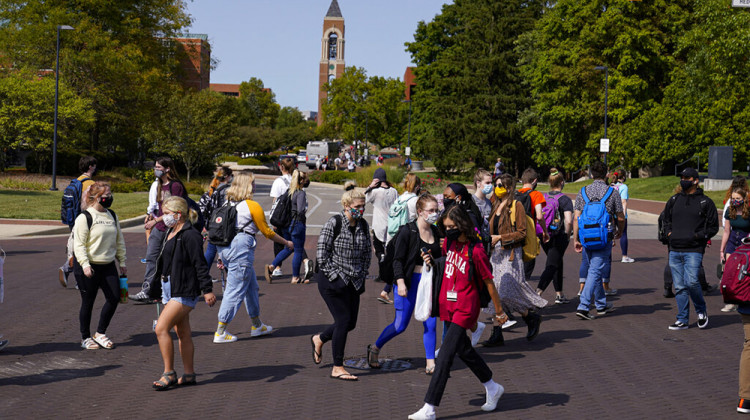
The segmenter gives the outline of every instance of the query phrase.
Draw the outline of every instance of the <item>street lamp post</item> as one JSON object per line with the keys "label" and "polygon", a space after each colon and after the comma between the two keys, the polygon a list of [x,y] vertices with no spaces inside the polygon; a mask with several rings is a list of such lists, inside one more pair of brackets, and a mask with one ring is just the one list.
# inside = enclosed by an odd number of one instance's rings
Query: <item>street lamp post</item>
{"label": "street lamp post", "polygon": [[[402,102],[407,102],[409,105],[408,129],[407,147],[410,152],[410,136],[411,126],[412,106],[412,101],[410,100],[405,100]],[[407,154],[410,155],[410,154],[411,153]]]}
{"label": "street lamp post", "polygon": [[369,157],[368,136],[368,114],[366,110],[362,111],[365,115],[365,150],[364,155],[366,160],[365,161],[365,165],[366,167],[369,163]]}
{"label": "street lamp post", "polygon": [[[605,70],[605,98],[604,121],[604,138],[608,139],[607,134],[607,120],[608,114],[607,116],[608,104],[608,67],[604,66],[596,66],[594,70]],[[607,154],[605,151],[604,156],[604,164],[607,165]]]}
{"label": "street lamp post", "polygon": [[57,136],[58,114],[59,83],[59,63],[60,41],[60,30],[73,30],[74,28],[68,25],[57,25],[56,44],[56,55],[55,78],[55,88],[54,111],[53,147],[52,164],[52,184],[50,190],[53,191],[57,191],[56,182],[57,158]]}

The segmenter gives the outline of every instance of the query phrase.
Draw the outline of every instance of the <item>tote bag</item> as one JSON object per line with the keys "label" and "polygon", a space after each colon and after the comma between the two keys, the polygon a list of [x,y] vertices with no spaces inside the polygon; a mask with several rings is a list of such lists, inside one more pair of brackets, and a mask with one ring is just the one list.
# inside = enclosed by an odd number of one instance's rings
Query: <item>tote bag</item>
{"label": "tote bag", "polygon": [[430,317],[432,310],[432,283],[433,271],[431,266],[424,265],[421,277],[418,287],[414,314],[415,320],[424,322]]}

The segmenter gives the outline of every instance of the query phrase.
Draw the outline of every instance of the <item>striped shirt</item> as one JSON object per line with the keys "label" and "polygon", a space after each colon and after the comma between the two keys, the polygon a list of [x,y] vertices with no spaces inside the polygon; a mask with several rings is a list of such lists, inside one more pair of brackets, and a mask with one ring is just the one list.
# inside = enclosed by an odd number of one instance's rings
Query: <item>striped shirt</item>
{"label": "striped shirt", "polygon": [[[368,272],[371,260],[371,240],[368,223],[362,218],[358,220],[354,227],[349,226],[348,221],[343,211],[339,216],[331,217],[321,230],[317,246],[317,259],[320,269],[330,281],[340,278],[347,284],[352,284],[357,290],[361,290]],[[334,241],[334,228],[337,217],[341,217],[341,230]]]}

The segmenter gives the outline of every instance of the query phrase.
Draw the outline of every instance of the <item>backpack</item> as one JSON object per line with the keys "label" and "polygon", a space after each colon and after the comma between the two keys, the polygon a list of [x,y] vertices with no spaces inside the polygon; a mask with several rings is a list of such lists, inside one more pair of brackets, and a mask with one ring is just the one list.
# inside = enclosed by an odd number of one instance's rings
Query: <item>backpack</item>
{"label": "backpack", "polygon": [[[386,245],[382,266],[387,268],[384,273],[379,273],[380,279],[387,284],[394,284],[394,273],[392,267],[395,250],[395,245],[396,239],[394,236]],[[409,226],[408,234],[414,233],[418,233],[416,223],[412,222],[405,225]],[[396,233],[396,237],[403,230],[399,229]]]}
{"label": "backpack", "polygon": [[598,250],[608,246],[609,224],[611,220],[611,216],[607,210],[605,203],[613,193],[614,189],[609,187],[604,196],[599,200],[590,200],[585,191],[585,187],[583,187],[580,192],[585,202],[583,210],[578,219],[578,233],[579,239],[583,247],[588,250]]}
{"label": "backpack", "polygon": [[491,301],[491,296],[487,287],[485,283],[481,283],[474,277],[473,255],[474,243],[470,241],[469,248],[469,252],[468,256],[469,264],[469,280],[474,281],[478,291],[480,304],[480,308],[486,308]]}
{"label": "backpack", "polygon": [[540,225],[536,223],[536,216],[535,211],[530,195],[533,190],[534,189],[530,189],[522,193],[516,191],[516,200],[520,202],[523,206],[526,213],[534,222],[534,229],[532,229],[539,238],[543,235],[543,231]]}
{"label": "backpack", "polygon": [[292,202],[287,190],[282,195],[278,197],[271,212],[270,223],[277,228],[286,228],[291,224],[292,218]]}
{"label": "backpack", "polygon": [[204,229],[205,225],[205,220],[203,214],[199,205],[190,197],[186,196],[185,199],[187,203],[189,209],[195,210],[198,216],[197,221],[191,225],[200,232]]}
{"label": "backpack", "polygon": [[208,220],[215,209],[223,206],[226,200],[226,191],[230,184],[221,184],[215,188],[212,194],[207,191],[202,195],[198,203],[201,210],[200,214],[202,215],[204,220]]}
{"label": "backpack", "polygon": [[[87,221],[87,225],[89,230],[91,229],[93,222],[93,216],[88,211],[84,211],[82,212],[85,216]],[[117,227],[118,220],[116,214],[113,210],[109,209],[106,209],[107,211],[113,218]]]}
{"label": "backpack", "polygon": [[399,198],[390,206],[388,214],[387,231],[387,238],[394,238],[401,227],[409,222],[408,202],[412,199],[416,198],[416,195],[412,194],[402,200],[402,197]]}
{"label": "backpack", "polygon": [[552,195],[545,193],[544,196],[547,204],[542,211],[547,229],[550,236],[558,234],[564,231],[564,218],[560,210],[559,201],[560,193]]}
{"label": "backpack", "polygon": [[[526,237],[525,237],[522,251],[524,263],[534,260],[540,254],[540,247],[538,238],[535,232],[535,224],[532,218],[526,213]],[[511,207],[511,223],[514,229],[516,228],[516,204],[518,201],[514,200]]]}
{"label": "backpack", "polygon": [[62,196],[61,211],[61,222],[72,228],[75,224],[75,220],[81,212],[81,198],[84,181],[91,180],[87,177],[82,180],[75,178],[70,183],[65,189]]}
{"label": "backpack", "polygon": [[750,303],[750,273],[748,272],[750,263],[750,244],[743,240],[743,243],[727,258],[720,284],[722,296],[725,303],[737,304]]}
{"label": "backpack", "polygon": [[[227,201],[224,206],[220,207],[213,212],[207,226],[209,244],[210,243],[217,246],[230,246],[232,241],[238,232],[236,228],[237,216],[236,204],[233,204]],[[243,230],[252,222],[251,218],[239,231]]]}

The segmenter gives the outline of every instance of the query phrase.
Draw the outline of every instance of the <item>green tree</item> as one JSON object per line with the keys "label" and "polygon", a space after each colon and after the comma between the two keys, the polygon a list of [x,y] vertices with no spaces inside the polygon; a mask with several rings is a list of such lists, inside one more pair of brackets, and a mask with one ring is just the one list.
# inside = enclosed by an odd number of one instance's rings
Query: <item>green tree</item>
{"label": "green tree", "polygon": [[267,153],[277,149],[281,145],[282,139],[278,131],[267,127],[259,127],[241,126],[237,131],[237,140],[233,144],[233,152],[245,153],[254,152]]}
{"label": "green tree", "polygon": [[543,10],[541,1],[514,0],[501,2],[489,0],[457,0],[452,4],[443,6],[442,12],[429,23],[419,22],[413,41],[405,45],[417,66],[414,71],[416,82],[415,94],[412,99],[413,111],[413,145],[416,153],[432,157],[438,170],[444,172],[465,169],[467,160],[472,158],[478,166],[489,167],[498,154],[510,159],[517,165],[523,165],[529,156],[518,123],[519,112],[530,106],[528,87],[523,84],[517,64],[519,58],[514,48],[519,37],[531,29]]}
{"label": "green tree", "polygon": [[298,109],[299,108],[286,106],[281,108],[280,107],[276,128],[281,129],[295,127],[301,125],[305,123],[304,117]]}
{"label": "green tree", "polygon": [[[30,149],[39,163],[39,169],[42,174],[51,162],[54,124],[54,96],[55,82],[53,77],[27,78],[20,74],[13,74],[0,78],[0,151],[9,148],[19,148]],[[59,90],[58,123],[58,150],[70,149],[85,141],[88,132],[94,120],[94,114],[90,106],[90,101],[80,98],[63,83]],[[4,158],[6,153],[0,153],[0,170],[5,168]]]}
{"label": "green tree", "polygon": [[239,100],[242,105],[242,116],[240,124],[255,127],[259,127],[276,128],[277,120],[279,116],[280,108],[275,99],[275,95],[269,88],[265,88],[262,80],[254,77],[248,81],[241,83],[239,88],[240,96]]}
{"label": "green tree", "polygon": [[199,92],[175,92],[167,104],[167,111],[163,118],[155,119],[148,134],[148,138],[153,141],[155,149],[179,159],[186,166],[188,182],[196,168],[214,161],[215,156],[228,150],[230,145],[236,138],[237,126],[230,101],[235,100],[217,93],[204,90]]}

